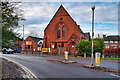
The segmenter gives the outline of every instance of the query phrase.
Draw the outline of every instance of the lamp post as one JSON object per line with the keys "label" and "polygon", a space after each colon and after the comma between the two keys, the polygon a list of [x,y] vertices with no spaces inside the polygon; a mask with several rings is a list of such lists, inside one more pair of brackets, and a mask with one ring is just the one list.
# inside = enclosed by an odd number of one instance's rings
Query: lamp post
{"label": "lamp post", "polygon": [[23,55],[24,53],[24,24],[23,26]]}
{"label": "lamp post", "polygon": [[94,14],[95,6],[92,6],[91,10],[92,8],[92,48],[91,61],[91,65],[93,65],[93,42],[94,30]]}

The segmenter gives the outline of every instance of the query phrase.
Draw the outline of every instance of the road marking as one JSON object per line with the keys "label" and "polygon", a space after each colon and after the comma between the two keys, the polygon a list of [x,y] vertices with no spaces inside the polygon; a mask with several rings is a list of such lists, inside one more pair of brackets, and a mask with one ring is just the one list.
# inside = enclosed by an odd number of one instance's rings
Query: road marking
{"label": "road marking", "polygon": [[120,77],[119,75],[113,74],[109,74],[116,77]]}
{"label": "road marking", "polygon": [[[2,58],[7,59],[7,60],[12,62],[20,67],[27,73],[28,73],[28,74],[31,78],[35,78],[38,79],[36,75],[35,77],[35,74],[31,72],[31,71],[21,64],[19,64],[19,63],[14,61],[7,58],[2,57]],[[28,78],[29,78],[29,77],[28,76]]]}

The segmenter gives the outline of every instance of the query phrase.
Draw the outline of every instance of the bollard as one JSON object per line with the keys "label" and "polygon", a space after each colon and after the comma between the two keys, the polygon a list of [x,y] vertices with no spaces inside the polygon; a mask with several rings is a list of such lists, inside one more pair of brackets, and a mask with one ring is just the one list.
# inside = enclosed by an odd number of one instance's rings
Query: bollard
{"label": "bollard", "polygon": [[68,61],[68,52],[67,51],[63,52],[66,54],[64,54],[65,58],[65,61]]}
{"label": "bollard", "polygon": [[100,66],[100,53],[98,52],[95,53],[96,62],[96,66]]}
{"label": "bollard", "polygon": [[86,53],[84,53],[84,58],[86,58]]}

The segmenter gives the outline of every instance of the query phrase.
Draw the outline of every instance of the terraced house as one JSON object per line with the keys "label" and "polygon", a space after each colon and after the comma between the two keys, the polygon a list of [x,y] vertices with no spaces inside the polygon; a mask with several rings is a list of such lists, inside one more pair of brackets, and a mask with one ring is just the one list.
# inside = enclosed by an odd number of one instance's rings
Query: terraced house
{"label": "terraced house", "polygon": [[105,55],[106,56],[108,56],[111,57],[109,56],[116,57],[120,56],[120,36],[118,35],[108,35],[110,36],[103,35],[103,37],[105,45],[105,49],[103,51]]}
{"label": "terraced house", "polygon": [[62,5],[61,5],[58,10],[53,17],[47,26],[44,31],[44,36],[43,47],[45,48],[49,48],[51,49],[51,53],[58,53],[60,48],[60,53],[65,53],[63,52],[67,49],[68,52],[70,53],[74,53],[75,51],[75,45],[79,43],[79,41],[85,39],[90,39],[85,36],[90,34],[88,33],[85,34],[80,28],[80,25],[77,25],[77,24],[65,9]]}

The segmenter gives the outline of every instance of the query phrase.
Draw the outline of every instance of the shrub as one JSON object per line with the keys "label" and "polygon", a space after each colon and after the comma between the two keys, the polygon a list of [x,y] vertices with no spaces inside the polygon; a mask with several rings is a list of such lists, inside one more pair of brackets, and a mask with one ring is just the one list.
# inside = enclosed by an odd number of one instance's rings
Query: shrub
{"label": "shrub", "polygon": [[91,43],[87,40],[81,40],[78,45],[75,46],[75,48],[77,51],[78,55],[83,56],[84,56],[84,54],[85,52],[88,57],[91,53]]}

